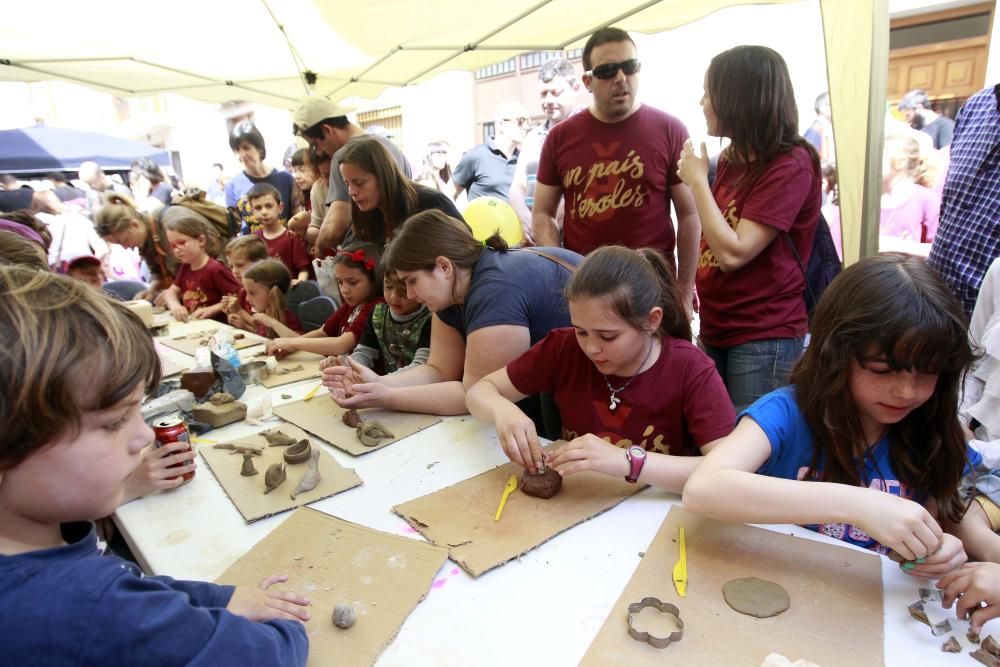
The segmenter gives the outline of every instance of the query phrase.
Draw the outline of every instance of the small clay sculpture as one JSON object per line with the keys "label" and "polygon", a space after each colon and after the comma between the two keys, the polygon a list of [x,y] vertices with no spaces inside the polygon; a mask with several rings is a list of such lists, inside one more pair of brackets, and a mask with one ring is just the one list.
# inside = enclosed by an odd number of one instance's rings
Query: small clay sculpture
{"label": "small clay sculpture", "polygon": [[261,434],[268,442],[270,446],[288,446],[294,444],[296,440],[276,428],[272,428],[261,432]]}
{"label": "small clay sculpture", "polygon": [[230,443],[214,444],[212,449],[232,450],[230,454],[245,454],[249,453],[255,456],[262,454],[263,448],[249,446],[237,445]]}
{"label": "small clay sculpture", "polygon": [[273,373],[277,375],[282,375],[304,370],[304,367],[300,364],[296,365],[287,367],[282,367]]}
{"label": "small clay sculpture", "polygon": [[787,591],[777,583],[753,577],[730,580],[723,585],[723,595],[728,605],[737,612],[758,618],[764,618],[776,615],[788,609],[790,601]]}
{"label": "small clay sculpture", "polygon": [[396,437],[378,421],[363,421],[357,428],[357,435],[361,443],[366,446],[371,447],[377,446],[382,439],[391,439]]}
{"label": "small clay sculpture", "polygon": [[987,635],[982,641],[981,648],[996,657],[1000,657],[1000,645],[993,639],[991,635]]}
{"label": "small clay sculpture", "polygon": [[286,478],[285,463],[273,463],[266,471],[264,480],[265,484],[265,494],[276,488],[284,482]]}
{"label": "small clay sculpture", "polygon": [[229,403],[235,401],[235,397],[227,392],[218,392],[209,397],[209,402],[216,405],[221,405]]}
{"label": "small clay sculpture", "polygon": [[972,643],[976,644],[980,644],[980,636],[978,632],[974,632],[971,628],[967,631],[967,640]]}
{"label": "small clay sculpture", "polygon": [[349,427],[356,428],[362,424],[363,420],[355,409],[348,409],[342,417],[343,423]]}
{"label": "small clay sculpture", "polygon": [[285,451],[283,455],[284,460],[290,464],[296,464],[303,463],[309,460],[310,455],[312,448],[308,439],[303,439],[290,446]]}
{"label": "small clay sculpture", "polygon": [[241,470],[241,476],[245,476],[247,477],[259,474],[253,463],[253,458],[254,454],[251,452],[245,452],[243,455],[243,462]]}
{"label": "small clay sculpture", "polygon": [[356,613],[352,606],[345,604],[339,604],[335,606],[333,614],[333,621],[336,626],[343,629],[348,629],[353,626],[356,621]]}
{"label": "small clay sculpture", "polygon": [[561,489],[562,483],[562,476],[552,468],[548,468],[540,473],[533,473],[526,471],[522,474],[521,481],[521,491],[528,495],[545,499],[550,498],[558,494]]}
{"label": "small clay sculpture", "polygon": [[242,340],[245,338],[245,334],[241,333],[237,333],[233,335],[233,340],[235,341]]}
{"label": "small clay sculpture", "polygon": [[982,647],[978,647],[975,651],[971,651],[969,655],[979,662],[990,667],[1000,667],[1000,657],[997,656],[989,652]]}
{"label": "small clay sculpture", "polygon": [[311,453],[307,470],[305,471],[291,494],[291,499],[295,499],[297,495],[310,491],[316,487],[321,480],[318,462],[321,451],[317,448],[313,448]]}
{"label": "small clay sculpture", "polygon": [[953,636],[949,636],[949,638],[942,644],[941,648],[942,652],[957,653],[961,652],[961,645],[959,641]]}
{"label": "small clay sculpture", "polygon": [[281,394],[281,398],[287,400],[292,398],[292,395],[290,394],[283,394],[285,393]]}

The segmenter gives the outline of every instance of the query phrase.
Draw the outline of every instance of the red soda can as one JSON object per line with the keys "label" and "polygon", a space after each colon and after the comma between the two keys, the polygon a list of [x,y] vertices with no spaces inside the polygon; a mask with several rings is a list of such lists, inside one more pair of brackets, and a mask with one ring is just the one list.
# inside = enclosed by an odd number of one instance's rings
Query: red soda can
{"label": "red soda can", "polygon": [[[172,442],[182,442],[187,444],[187,449],[182,451],[191,451],[189,431],[182,417],[174,415],[156,421],[153,425],[155,439],[154,444],[155,449]],[[192,470],[183,474],[185,480],[191,480],[196,473]],[[182,462],[169,466],[170,468],[183,467]],[[175,479],[179,476],[175,476],[167,479]]]}

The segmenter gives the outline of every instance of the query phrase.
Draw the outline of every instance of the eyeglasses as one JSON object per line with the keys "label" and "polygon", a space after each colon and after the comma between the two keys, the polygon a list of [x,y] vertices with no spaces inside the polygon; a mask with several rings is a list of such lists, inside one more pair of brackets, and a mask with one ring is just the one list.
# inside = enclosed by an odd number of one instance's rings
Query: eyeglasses
{"label": "eyeglasses", "polygon": [[619,69],[626,75],[633,75],[640,71],[641,65],[640,60],[632,58],[621,62],[613,63],[607,63],[599,65],[590,70],[586,71],[585,74],[597,79],[605,80],[615,77]]}
{"label": "eyeglasses", "polygon": [[530,119],[526,117],[519,117],[517,118],[502,118],[501,120],[504,122],[512,123],[516,124],[520,126],[527,125],[530,121]]}

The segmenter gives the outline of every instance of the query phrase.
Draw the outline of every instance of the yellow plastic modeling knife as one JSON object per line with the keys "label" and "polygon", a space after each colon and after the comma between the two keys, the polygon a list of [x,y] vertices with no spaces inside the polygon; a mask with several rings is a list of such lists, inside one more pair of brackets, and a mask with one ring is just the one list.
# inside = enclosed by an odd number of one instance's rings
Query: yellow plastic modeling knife
{"label": "yellow plastic modeling knife", "polygon": [[319,389],[323,386],[321,382],[318,384],[305,395],[304,401],[308,401],[315,396]]}
{"label": "yellow plastic modeling knife", "polygon": [[506,502],[509,496],[518,486],[518,479],[516,475],[511,475],[507,481],[495,514],[495,521],[499,521]]}
{"label": "yellow plastic modeling knife", "polygon": [[673,579],[676,590],[680,597],[686,597],[687,573],[687,565],[684,526],[679,526],[679,559],[673,569]]}

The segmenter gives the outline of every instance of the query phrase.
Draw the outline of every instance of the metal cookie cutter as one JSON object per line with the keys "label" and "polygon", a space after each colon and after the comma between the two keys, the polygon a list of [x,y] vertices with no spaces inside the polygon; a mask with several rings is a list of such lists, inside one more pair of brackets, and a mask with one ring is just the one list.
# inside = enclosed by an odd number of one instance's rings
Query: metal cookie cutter
{"label": "metal cookie cutter", "polygon": [[[657,649],[663,649],[682,638],[684,625],[680,617],[679,610],[674,604],[663,602],[654,597],[645,597],[641,601],[628,605],[627,612],[628,633],[635,640],[647,643]],[[677,630],[664,637],[656,637],[647,632],[639,631],[634,627],[634,618],[643,608],[652,607],[663,613],[673,616],[676,620]]]}

